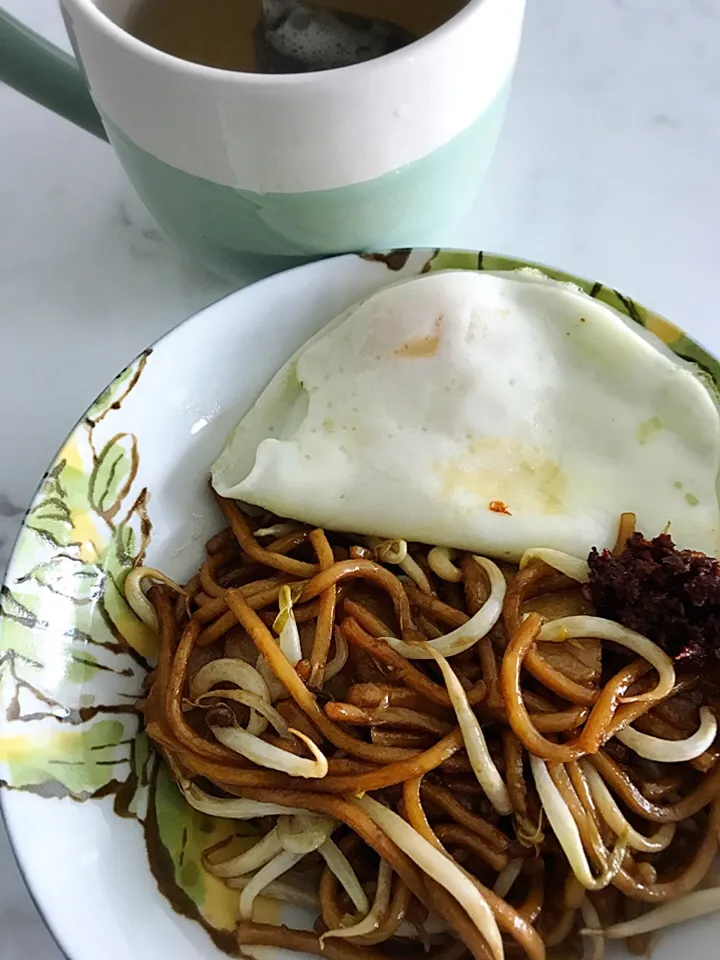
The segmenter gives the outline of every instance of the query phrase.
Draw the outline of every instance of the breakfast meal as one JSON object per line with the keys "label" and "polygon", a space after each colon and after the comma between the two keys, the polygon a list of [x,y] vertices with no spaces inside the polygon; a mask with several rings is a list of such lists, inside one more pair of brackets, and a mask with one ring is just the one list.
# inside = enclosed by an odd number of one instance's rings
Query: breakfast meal
{"label": "breakfast meal", "polygon": [[[212,470],[212,491],[226,524],[208,543],[203,564],[183,586],[152,567],[135,566],[123,587],[132,611],[158,634],[158,655],[142,705],[146,729],[188,804],[205,815],[238,822],[235,835],[204,851],[203,868],[238,893],[237,945],[242,955],[261,960],[275,947],[340,960],[383,960],[397,954],[410,959],[602,958],[607,941],[624,940],[632,952],[646,953],[650,933],[720,908],[720,888],[712,873],[720,836],[720,590],[718,476],[720,469],[720,411],[701,373],[606,305],[577,289],[528,270],[510,273],[443,271],[395,283],[348,310],[318,333],[281,369],[234,431]],[[308,909],[291,927],[257,922],[258,897]]]}

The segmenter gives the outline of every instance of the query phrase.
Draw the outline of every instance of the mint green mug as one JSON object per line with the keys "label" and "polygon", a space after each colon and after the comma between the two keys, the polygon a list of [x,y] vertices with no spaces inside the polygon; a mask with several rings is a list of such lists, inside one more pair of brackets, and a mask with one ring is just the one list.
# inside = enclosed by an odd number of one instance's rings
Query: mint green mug
{"label": "mint green mug", "polygon": [[215,272],[232,279],[246,255],[305,259],[335,253],[438,243],[469,209],[491,159],[500,129],[521,35],[526,0],[474,0],[433,33],[403,49],[356,66],[299,75],[267,75],[232,72],[190,63],[161,52],[130,35],[123,27],[136,0],[61,0],[61,7],[77,62],[0,10],[0,80],[111,143],[137,191],[163,228]]}

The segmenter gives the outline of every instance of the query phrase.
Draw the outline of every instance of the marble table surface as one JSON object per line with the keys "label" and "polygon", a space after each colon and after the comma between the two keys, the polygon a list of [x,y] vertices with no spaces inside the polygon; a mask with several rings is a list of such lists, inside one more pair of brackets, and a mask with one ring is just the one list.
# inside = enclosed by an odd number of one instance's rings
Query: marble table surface
{"label": "marble table surface", "polygon": [[[437,237],[437,244],[486,248],[555,264],[615,286],[671,318],[720,353],[720,324],[716,296],[720,225],[720,4],[709,0],[528,0],[527,27],[508,119],[490,176],[470,217],[451,235]],[[24,510],[46,465],[87,404],[140,349],[189,315],[229,292],[228,286],[188,260],[162,235],[131,189],[108,147],[6,89],[0,89],[0,558],[1,573]],[[0,825],[0,960],[57,960],[60,955],[23,886]],[[56,0],[2,0],[5,7],[53,40],[65,42]]]}

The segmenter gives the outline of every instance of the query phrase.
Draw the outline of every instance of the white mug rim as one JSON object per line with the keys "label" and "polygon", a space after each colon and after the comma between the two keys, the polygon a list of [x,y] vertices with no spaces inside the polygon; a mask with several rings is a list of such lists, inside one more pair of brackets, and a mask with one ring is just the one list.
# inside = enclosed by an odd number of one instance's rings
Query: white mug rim
{"label": "white mug rim", "polygon": [[96,28],[114,42],[160,67],[220,82],[279,88],[302,85],[306,87],[318,86],[341,80],[362,80],[362,74],[372,71],[390,71],[427,54],[448,36],[458,30],[491,0],[469,0],[464,7],[434,30],[405,47],[387,54],[358,64],[321,71],[289,74],[267,74],[236,71],[194,63],[164,52],[135,37],[98,7],[94,0],[61,0],[61,5],[69,9],[74,7]]}

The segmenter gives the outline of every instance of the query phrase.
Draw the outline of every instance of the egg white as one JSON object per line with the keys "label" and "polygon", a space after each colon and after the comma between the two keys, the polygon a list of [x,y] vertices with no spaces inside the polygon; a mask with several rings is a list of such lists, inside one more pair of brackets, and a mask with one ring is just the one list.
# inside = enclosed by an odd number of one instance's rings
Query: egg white
{"label": "egg white", "polygon": [[639,526],[649,537],[668,527],[678,545],[717,555],[720,530],[717,485],[720,462],[720,417],[714,398],[694,371],[671,357],[610,308],[572,287],[527,274],[445,271],[390,285],[338,318],[302,348],[276,376],[234,432],[212,471],[217,492],[303,521],[333,529],[440,544],[516,561],[527,548],[542,545],[581,556],[614,542],[620,512],[636,512]]}

